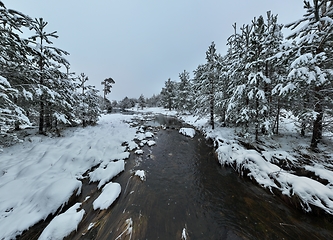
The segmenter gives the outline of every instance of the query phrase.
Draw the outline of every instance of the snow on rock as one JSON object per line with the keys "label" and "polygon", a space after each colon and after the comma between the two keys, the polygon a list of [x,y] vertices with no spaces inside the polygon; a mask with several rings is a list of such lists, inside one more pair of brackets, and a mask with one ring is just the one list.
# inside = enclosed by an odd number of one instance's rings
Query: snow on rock
{"label": "snow on rock", "polygon": [[180,128],[179,133],[180,133],[186,136],[193,138],[195,135],[195,129],[191,128]]}
{"label": "snow on rock", "polygon": [[125,169],[125,164],[124,160],[118,160],[120,161],[112,162],[108,163],[106,167],[101,167],[101,166],[93,171],[94,172],[89,173],[90,181],[93,182],[99,181],[98,188],[101,188],[104,184],[108,182],[117,175]]}
{"label": "snow on rock", "polygon": [[142,181],[145,181],[146,179],[146,175],[144,170],[137,170],[134,175],[139,177]]}
{"label": "snow on rock", "polygon": [[154,137],[154,134],[151,132],[145,132],[145,136],[146,138],[150,138]]}
{"label": "snow on rock", "polygon": [[112,182],[107,184],[103,187],[102,192],[98,198],[93,202],[93,206],[94,210],[99,209],[103,210],[108,208],[118,197],[119,196],[121,191],[121,187],[119,183],[114,183]]}
{"label": "snow on rock", "polygon": [[81,206],[81,203],[76,203],[75,205],[70,208],[65,212],[61,214],[60,214],[53,219],[43,231],[39,238],[37,239],[42,240],[55,240],[62,239],[69,235],[71,232],[76,230],[78,225],[81,221],[85,213],[85,212],[82,208],[79,212],[78,210]]}
{"label": "snow on rock", "polygon": [[156,144],[156,142],[152,140],[148,140],[150,141],[147,141],[147,145],[150,146],[152,146]]}
{"label": "snow on rock", "polygon": [[[121,146],[123,142],[131,143],[135,136],[136,130],[123,121],[131,121],[132,116],[116,114],[103,115],[96,126],[83,128],[70,128],[63,132],[61,138],[50,138],[42,136],[30,137],[28,141],[4,149],[0,154],[0,240],[6,240],[13,239],[31,226],[53,214],[68,201],[72,195],[80,193],[82,184],[79,180],[86,171],[99,164],[106,167],[106,171],[98,170],[104,176],[90,175],[94,180],[101,179],[100,187],[122,170],[125,162],[121,161],[129,156],[125,146]],[[114,164],[109,162],[118,159],[122,160]]]}
{"label": "snow on rock", "polygon": [[135,153],[135,154],[140,155],[144,154],[143,153],[143,150],[139,149],[140,150],[136,150]]}

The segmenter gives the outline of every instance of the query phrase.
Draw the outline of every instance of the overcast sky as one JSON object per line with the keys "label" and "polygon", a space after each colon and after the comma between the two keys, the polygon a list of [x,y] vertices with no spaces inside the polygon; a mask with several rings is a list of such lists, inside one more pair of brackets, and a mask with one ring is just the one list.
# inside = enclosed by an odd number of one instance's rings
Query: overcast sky
{"label": "overcast sky", "polygon": [[20,11],[34,18],[43,17],[48,23],[47,32],[58,31],[59,38],[53,41],[55,46],[71,53],[67,58],[71,65],[71,70],[77,75],[83,72],[89,77],[90,83],[101,90],[101,81],[112,76],[116,83],[108,99],[122,100],[125,96],[137,98],[143,93],[145,97],[149,97],[160,92],[166,80],[170,78],[175,81],[179,81],[179,73],[186,70],[192,73],[198,65],[205,62],[205,53],[212,41],[216,44],[217,51],[222,54],[227,53],[226,39],[233,33],[232,24],[236,22],[239,26],[250,23],[253,18],[265,14],[269,9],[274,14],[278,14],[280,23],[288,23],[299,19],[304,13],[303,0],[149,0],[59,0],[55,1],[37,0],[3,0],[6,7]]}

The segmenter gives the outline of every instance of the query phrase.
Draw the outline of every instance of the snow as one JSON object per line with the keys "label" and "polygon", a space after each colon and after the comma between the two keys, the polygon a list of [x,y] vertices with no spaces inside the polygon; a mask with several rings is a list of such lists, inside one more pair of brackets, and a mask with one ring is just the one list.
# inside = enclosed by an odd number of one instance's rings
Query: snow
{"label": "snow", "polygon": [[150,146],[152,146],[156,144],[156,142],[152,140],[148,140],[150,141],[147,141],[147,145]]}
{"label": "snow", "polygon": [[81,206],[80,202],[75,204],[75,205],[70,208],[65,212],[55,217],[48,225],[43,231],[39,238],[37,239],[42,240],[50,240],[54,239],[55,240],[62,239],[69,235],[72,231],[76,230],[78,225],[81,221],[85,213],[86,212],[82,209],[78,211],[78,210]]}
{"label": "snow", "polygon": [[146,179],[146,175],[144,170],[137,170],[134,175],[139,177],[142,181],[145,181]]}
{"label": "snow", "polygon": [[112,162],[108,163],[105,167],[101,167],[101,166],[93,171],[94,172],[89,173],[90,181],[93,182],[99,181],[98,188],[101,188],[104,184],[108,182],[117,175],[125,169],[125,164],[124,160],[118,160],[120,161]]}
{"label": "snow", "polygon": [[103,115],[97,126],[82,128],[69,128],[61,134],[65,137],[53,138],[37,135],[32,135],[26,138],[24,142],[4,149],[0,154],[0,239],[4,240],[13,239],[31,226],[55,213],[66,204],[71,196],[80,194],[82,184],[80,180],[84,178],[83,174],[93,167],[99,166],[89,175],[92,181],[99,181],[100,188],[124,169],[124,161],[129,155],[128,148],[121,145],[125,142],[133,146],[136,130],[123,121],[131,121],[132,116],[117,114],[111,115]]}
{"label": "snow", "polygon": [[118,197],[119,196],[121,191],[121,187],[119,183],[114,183],[112,182],[107,184],[103,187],[102,192],[98,198],[93,202],[93,206],[94,210],[99,209],[104,210],[102,209],[107,209]]}
{"label": "snow", "polygon": [[143,150],[139,149],[140,150],[135,150],[135,154],[140,155],[144,154],[143,153]]}
{"label": "snow", "polygon": [[180,128],[179,133],[180,133],[186,136],[193,138],[195,135],[195,129],[191,128]]}

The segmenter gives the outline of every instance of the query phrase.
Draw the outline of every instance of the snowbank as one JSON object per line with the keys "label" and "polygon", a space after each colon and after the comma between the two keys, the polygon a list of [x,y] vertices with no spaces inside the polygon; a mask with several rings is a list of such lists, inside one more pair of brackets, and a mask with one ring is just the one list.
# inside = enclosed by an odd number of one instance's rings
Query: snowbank
{"label": "snowbank", "polygon": [[193,138],[195,135],[195,129],[191,128],[180,128],[179,133],[180,133],[186,136]]}
{"label": "snowbank", "polygon": [[[97,126],[92,127],[69,129],[64,132],[65,137],[55,138],[50,138],[38,135],[32,136],[24,142],[5,149],[0,154],[0,240],[13,239],[31,226],[53,214],[66,203],[73,194],[80,194],[83,174],[94,166],[101,165],[90,176],[92,181],[99,181],[99,188],[124,169],[124,161],[130,154],[125,150],[132,148],[128,146],[136,146],[133,140],[137,131],[123,121],[130,121],[132,116],[117,114],[111,115],[103,115]],[[129,145],[124,146],[124,141]]]}
{"label": "snowbank", "polygon": [[78,210],[81,206],[81,204],[77,203],[65,212],[55,217],[43,231],[39,238],[37,239],[42,240],[55,240],[62,239],[69,235],[72,231],[76,230],[78,225],[81,221],[85,213],[85,212],[82,208],[79,212]]}
{"label": "snowbank", "polygon": [[102,210],[105,209],[106,209],[117,199],[120,194],[121,190],[121,187],[119,183],[114,183],[112,182],[107,184],[103,187],[102,192],[98,198],[93,202],[93,206],[94,210],[98,209],[98,208]]}

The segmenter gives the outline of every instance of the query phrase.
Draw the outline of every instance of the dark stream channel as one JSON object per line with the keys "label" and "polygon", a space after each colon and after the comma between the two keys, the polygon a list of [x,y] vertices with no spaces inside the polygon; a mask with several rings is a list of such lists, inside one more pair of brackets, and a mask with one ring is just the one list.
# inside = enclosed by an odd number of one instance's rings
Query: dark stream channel
{"label": "dark stream channel", "polygon": [[[83,204],[86,214],[77,231],[69,236],[68,239],[147,239],[151,240],[160,239],[182,239],[182,234],[186,233],[187,239],[333,239],[333,224],[326,218],[305,214],[286,205],[278,198],[252,183],[250,180],[239,177],[232,168],[221,167],[217,160],[212,147],[198,131],[193,139],[179,134],[178,129],[183,125],[175,119],[160,117],[155,121],[148,122],[151,126],[156,127],[162,124],[166,124],[168,128],[156,132],[155,137],[156,145],[151,147],[143,147],[144,153],[141,157],[134,154],[127,160],[125,171],[113,181],[122,184],[122,192],[119,198],[109,209],[102,211],[93,211],[91,202],[99,195],[92,191],[96,186],[85,184],[81,201],[87,196],[92,196]],[[137,176],[133,176],[133,170],[144,170],[147,176],[146,181],[141,181]],[[87,229],[90,223],[95,223],[88,232]],[[128,228],[132,229],[131,234]]]}

